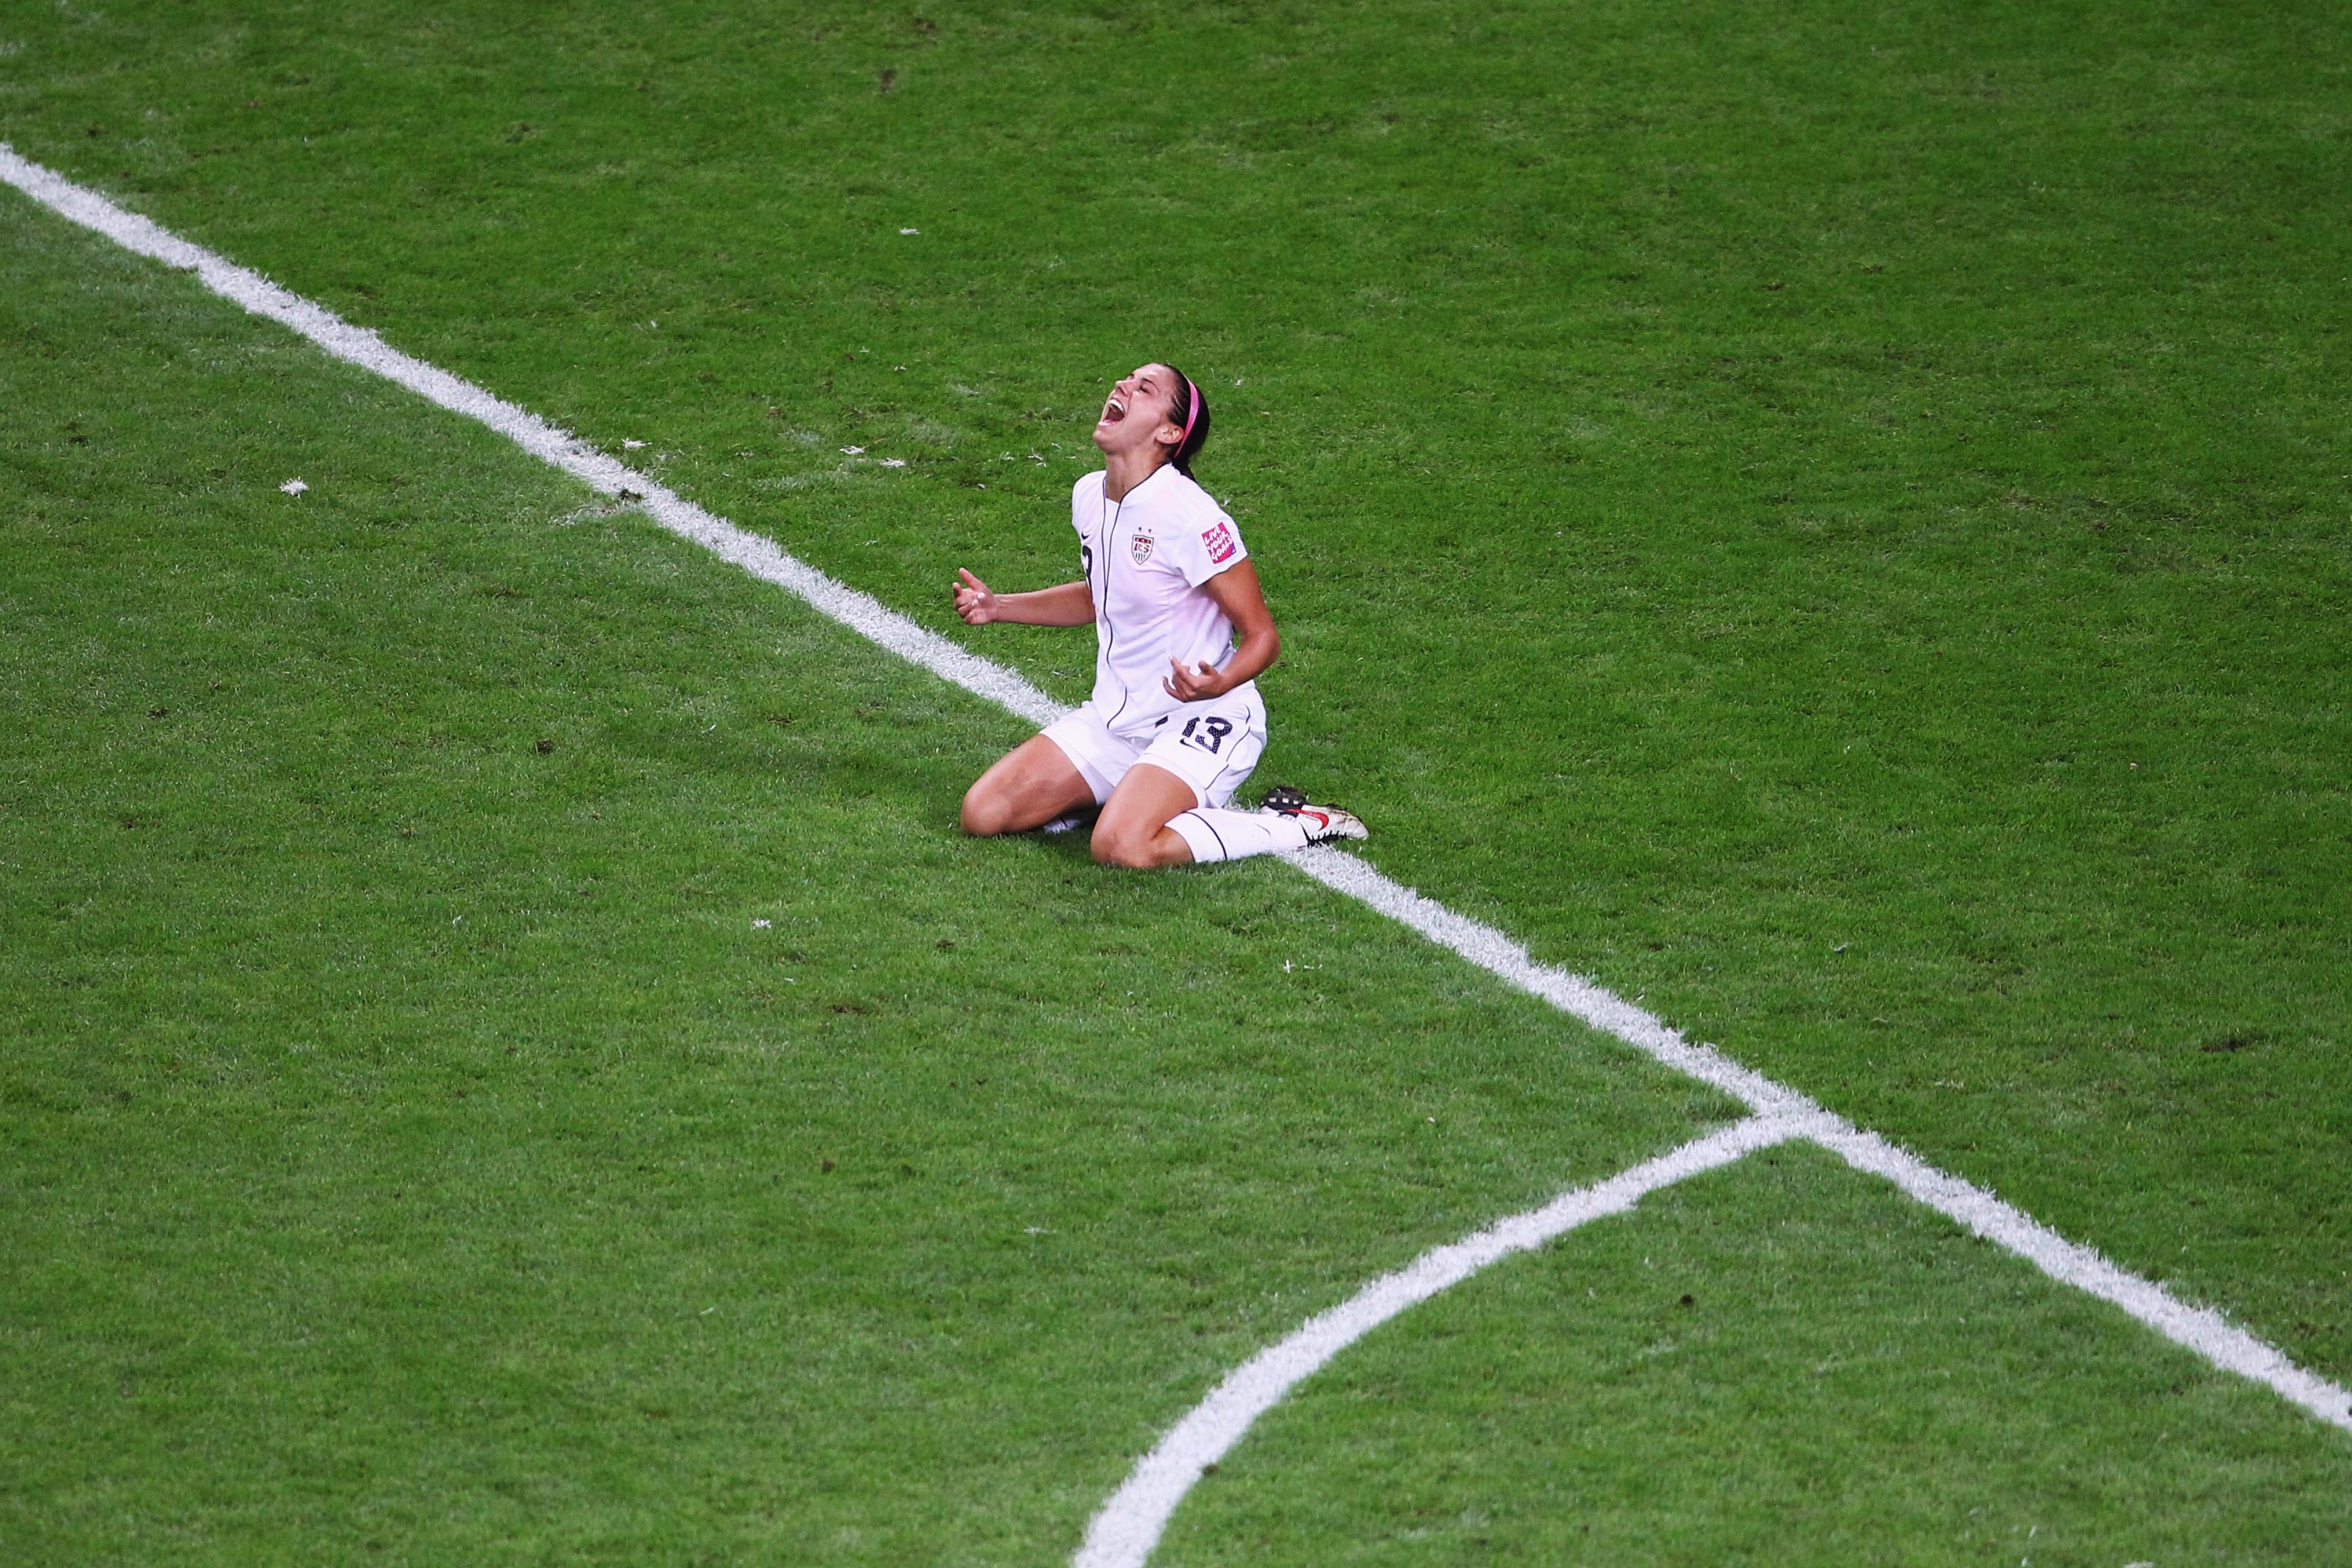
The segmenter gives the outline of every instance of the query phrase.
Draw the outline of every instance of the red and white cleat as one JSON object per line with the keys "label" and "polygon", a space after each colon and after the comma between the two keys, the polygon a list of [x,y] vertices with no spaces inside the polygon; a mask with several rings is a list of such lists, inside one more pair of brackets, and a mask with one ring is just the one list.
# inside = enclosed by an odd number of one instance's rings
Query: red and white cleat
{"label": "red and white cleat", "polygon": [[1307,832],[1307,843],[1318,844],[1339,839],[1365,840],[1370,832],[1360,817],[1339,806],[1311,804],[1304,793],[1291,786],[1277,786],[1268,792],[1259,808],[1259,815],[1279,817],[1297,822]]}

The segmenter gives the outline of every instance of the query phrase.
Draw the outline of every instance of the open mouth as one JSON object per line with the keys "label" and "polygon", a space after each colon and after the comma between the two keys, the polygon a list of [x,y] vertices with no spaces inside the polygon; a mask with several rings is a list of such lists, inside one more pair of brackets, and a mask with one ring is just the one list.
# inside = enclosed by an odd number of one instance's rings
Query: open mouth
{"label": "open mouth", "polygon": [[1126,403],[1115,394],[1106,401],[1100,423],[1106,425],[1116,424],[1123,420],[1128,411]]}

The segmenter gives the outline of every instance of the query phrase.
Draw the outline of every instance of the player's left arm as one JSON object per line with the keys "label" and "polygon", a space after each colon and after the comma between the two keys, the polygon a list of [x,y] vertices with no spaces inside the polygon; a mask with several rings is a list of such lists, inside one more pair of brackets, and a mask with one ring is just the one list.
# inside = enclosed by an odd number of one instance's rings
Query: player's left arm
{"label": "player's left arm", "polygon": [[1201,584],[1230,619],[1239,636],[1238,646],[1222,669],[1203,661],[1195,670],[1187,670],[1181,661],[1171,659],[1172,676],[1163,679],[1163,689],[1181,701],[1190,702],[1219,696],[1257,677],[1276,661],[1280,648],[1279,635],[1253,562],[1245,557]]}

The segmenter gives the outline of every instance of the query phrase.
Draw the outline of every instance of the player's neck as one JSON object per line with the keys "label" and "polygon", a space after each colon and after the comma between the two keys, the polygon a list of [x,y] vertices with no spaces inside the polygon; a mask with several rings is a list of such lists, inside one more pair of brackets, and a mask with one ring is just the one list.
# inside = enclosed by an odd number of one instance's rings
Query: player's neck
{"label": "player's neck", "polygon": [[1105,498],[1115,503],[1122,501],[1127,495],[1158,471],[1166,463],[1157,454],[1144,450],[1106,454]]}

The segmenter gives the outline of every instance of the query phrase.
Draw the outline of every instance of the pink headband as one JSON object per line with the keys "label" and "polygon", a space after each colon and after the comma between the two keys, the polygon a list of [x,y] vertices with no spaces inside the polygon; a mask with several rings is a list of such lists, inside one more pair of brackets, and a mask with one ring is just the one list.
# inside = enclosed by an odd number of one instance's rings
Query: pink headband
{"label": "pink headband", "polygon": [[1178,449],[1181,454],[1185,442],[1188,442],[1202,404],[1197,386],[1186,376],[1185,380],[1190,398],[1187,417]]}

